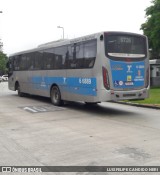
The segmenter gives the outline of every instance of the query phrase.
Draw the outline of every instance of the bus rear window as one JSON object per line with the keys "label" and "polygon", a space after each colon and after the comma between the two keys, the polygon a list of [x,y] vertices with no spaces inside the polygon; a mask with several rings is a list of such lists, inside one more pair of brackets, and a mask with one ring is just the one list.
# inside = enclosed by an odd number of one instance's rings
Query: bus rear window
{"label": "bus rear window", "polygon": [[146,57],[146,41],[145,37],[141,36],[123,35],[118,34],[114,35],[115,34],[111,35],[112,34],[105,36],[105,51],[107,56],[110,57],[129,58],[142,58]]}

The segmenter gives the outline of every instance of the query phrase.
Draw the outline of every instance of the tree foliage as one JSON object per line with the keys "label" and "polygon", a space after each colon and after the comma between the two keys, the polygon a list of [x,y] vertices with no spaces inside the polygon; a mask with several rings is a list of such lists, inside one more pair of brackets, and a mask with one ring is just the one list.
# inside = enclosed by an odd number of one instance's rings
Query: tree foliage
{"label": "tree foliage", "polygon": [[152,50],[152,56],[155,60],[155,58],[160,58],[160,0],[152,0],[152,5],[145,10],[146,11],[146,15],[147,19],[146,22],[141,25],[141,29],[143,30],[144,34],[148,36],[149,44],[149,46]]}
{"label": "tree foliage", "polygon": [[4,53],[0,51],[0,74],[5,74],[7,70],[6,65],[8,59],[6,55],[5,53],[4,55]]}

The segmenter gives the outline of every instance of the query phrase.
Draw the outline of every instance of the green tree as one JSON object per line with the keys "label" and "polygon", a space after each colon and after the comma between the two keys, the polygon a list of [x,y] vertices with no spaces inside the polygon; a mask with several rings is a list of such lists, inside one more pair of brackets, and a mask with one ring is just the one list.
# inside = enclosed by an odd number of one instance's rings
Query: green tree
{"label": "green tree", "polygon": [[7,54],[4,54],[1,50],[0,52],[0,74],[5,74],[7,71],[6,64],[8,59],[6,55]]}
{"label": "green tree", "polygon": [[142,28],[143,32],[146,36],[148,36],[149,43],[149,47],[152,49],[151,58],[151,59],[153,58],[155,59],[160,58],[160,0],[152,0],[152,5],[145,10],[146,12],[146,16],[147,18],[146,22],[141,25],[141,30]]}

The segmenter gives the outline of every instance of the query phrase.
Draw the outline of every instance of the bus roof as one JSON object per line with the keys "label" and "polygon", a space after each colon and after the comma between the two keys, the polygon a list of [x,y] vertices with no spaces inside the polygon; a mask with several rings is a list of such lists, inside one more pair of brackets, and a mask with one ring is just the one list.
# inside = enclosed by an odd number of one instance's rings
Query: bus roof
{"label": "bus roof", "polygon": [[73,44],[79,42],[85,41],[98,38],[99,36],[104,34],[105,33],[126,34],[130,34],[135,35],[144,36],[144,35],[133,33],[128,32],[114,31],[104,31],[102,32],[101,32],[93,34],[80,37],[72,39],[64,39],[53,41],[38,45],[37,47],[32,49],[18,52],[10,55],[10,57],[13,56],[19,55],[27,53],[30,53],[36,51],[40,51],[46,49],[52,48],[53,47],[57,47],[69,44]]}

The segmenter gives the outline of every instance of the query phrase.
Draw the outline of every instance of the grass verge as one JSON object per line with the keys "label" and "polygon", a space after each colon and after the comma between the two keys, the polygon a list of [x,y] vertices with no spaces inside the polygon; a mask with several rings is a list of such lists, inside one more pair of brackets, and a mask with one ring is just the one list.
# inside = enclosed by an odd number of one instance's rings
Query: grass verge
{"label": "grass verge", "polygon": [[160,87],[158,88],[151,88],[149,93],[149,95],[150,93],[149,98],[142,100],[128,100],[131,102],[141,104],[156,105],[160,106]]}

